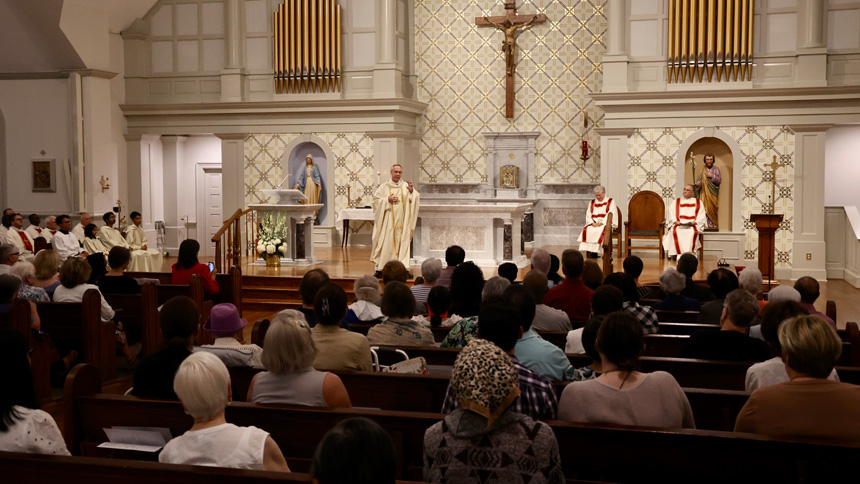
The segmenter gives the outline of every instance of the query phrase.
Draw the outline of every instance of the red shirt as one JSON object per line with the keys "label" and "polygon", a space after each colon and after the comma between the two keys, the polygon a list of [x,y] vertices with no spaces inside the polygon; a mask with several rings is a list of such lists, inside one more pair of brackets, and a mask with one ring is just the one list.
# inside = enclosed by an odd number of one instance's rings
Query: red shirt
{"label": "red shirt", "polygon": [[218,283],[211,276],[208,266],[199,263],[189,269],[184,268],[177,263],[172,266],[172,274],[171,283],[185,285],[190,284],[192,275],[197,274],[201,276],[204,293],[211,296],[218,292],[219,288]]}
{"label": "red shirt", "polygon": [[549,306],[563,311],[567,313],[571,321],[582,321],[587,320],[591,312],[590,300],[594,291],[586,286],[580,278],[572,278],[566,277],[562,283],[549,289],[544,298],[543,303]]}

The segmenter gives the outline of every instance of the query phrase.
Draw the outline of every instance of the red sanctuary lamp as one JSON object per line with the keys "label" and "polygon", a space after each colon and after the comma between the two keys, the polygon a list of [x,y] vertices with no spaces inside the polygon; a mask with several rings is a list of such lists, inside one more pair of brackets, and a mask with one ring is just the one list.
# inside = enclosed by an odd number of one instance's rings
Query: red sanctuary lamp
{"label": "red sanctuary lamp", "polygon": [[584,140],[581,143],[581,149],[582,153],[580,159],[584,161],[588,159],[589,157],[589,153],[588,142]]}

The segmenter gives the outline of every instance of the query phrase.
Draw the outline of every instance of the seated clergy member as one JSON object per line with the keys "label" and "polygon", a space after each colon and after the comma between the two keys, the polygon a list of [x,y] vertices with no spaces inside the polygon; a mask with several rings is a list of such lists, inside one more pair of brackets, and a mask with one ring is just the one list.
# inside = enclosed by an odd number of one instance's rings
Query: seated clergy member
{"label": "seated clergy member", "polygon": [[55,250],[61,262],[71,257],[80,255],[85,256],[90,255],[81,248],[82,240],[84,236],[82,227],[81,232],[81,241],[74,234],[70,233],[71,223],[70,219],[68,215],[61,215],[57,217],[57,223],[59,227],[59,231],[53,236],[51,241],[53,250]]}
{"label": "seated clergy member", "polygon": [[92,215],[86,212],[83,212],[80,217],[80,221],[71,231],[76,237],[82,244],[85,237],[84,228],[92,222]]}
{"label": "seated clergy member", "polygon": [[7,233],[6,241],[15,246],[18,250],[20,259],[25,260],[32,261],[34,256],[34,241],[23,229],[23,216],[17,213],[12,215],[11,222],[11,226]]}
{"label": "seated clergy member", "polygon": [[820,318],[811,315],[796,317],[782,323],[777,331],[786,371],[790,381],[764,387],[754,391],[736,419],[735,431],[756,433],[782,437],[793,437],[827,439],[856,443],[860,442],[860,386],[828,380],[842,350],[842,343],[835,330]]}
{"label": "seated clergy member", "polygon": [[363,417],[354,417],[340,421],[328,431],[318,445],[314,454],[310,473],[314,484],[395,484],[397,471],[397,457],[393,441],[389,434],[374,421]]}
{"label": "seated clergy member", "polygon": [[162,254],[155,248],[149,247],[147,238],[145,232],[141,226],[142,220],[142,215],[138,212],[134,211],[129,215],[133,223],[127,226],[124,231],[125,238],[130,245],[132,250],[145,252],[148,256],[151,270],[160,271],[162,266]]}
{"label": "seated clergy member", "polygon": [[544,304],[566,312],[571,321],[586,321],[591,312],[590,303],[593,290],[586,287],[581,277],[583,272],[584,260],[579,250],[567,249],[562,254],[561,265],[565,278],[562,283],[550,289],[544,299]]}
{"label": "seated clergy member", "polygon": [[256,403],[299,405],[338,408],[348,408],[352,407],[348,394],[340,378],[334,373],[316,371],[313,366],[318,351],[311,335],[311,329],[300,312],[293,310],[283,310],[274,317],[265,336],[262,363],[268,371],[255,374],[248,389],[247,400]]}
{"label": "seated clergy member", "polygon": [[[536,419],[555,419],[557,412],[557,397],[550,380],[522,365],[515,355],[515,346],[518,339],[522,337],[522,328],[520,324],[519,310],[500,297],[492,297],[482,305],[479,320],[478,338],[490,341],[507,353],[512,361],[517,371],[520,393],[512,408],[515,412],[524,414]],[[441,413],[450,413],[458,408],[459,401],[450,384],[449,385]]]}
{"label": "seated clergy member", "polygon": [[367,334],[367,339],[371,345],[408,346],[435,346],[435,341],[432,331],[420,323],[411,320],[415,305],[415,301],[411,291],[405,284],[397,281],[391,281],[385,287],[382,300],[381,309],[387,320],[370,328]]}
{"label": "seated clergy member", "polygon": [[338,284],[328,283],[318,290],[314,302],[314,309],[317,323],[311,330],[312,339],[317,347],[317,354],[313,364],[314,368],[321,371],[367,371],[372,370],[372,360],[368,340],[364,335],[344,329],[341,324],[347,312],[347,296],[344,290]]}
{"label": "seated clergy member", "polygon": [[602,374],[595,379],[571,383],[563,390],[559,404],[559,419],[577,422],[672,428],[695,428],[693,413],[685,393],[671,374],[665,372],[641,373],[635,370],[640,356],[644,349],[644,340],[640,323],[632,316],[625,312],[614,312],[605,317],[598,330],[595,346],[599,354],[602,366]]}
{"label": "seated clergy member", "polygon": [[683,197],[677,199],[669,204],[666,225],[666,232],[662,242],[663,248],[671,258],[684,253],[697,251],[699,244],[699,235],[704,230],[706,222],[706,210],[701,201],[693,197],[693,185],[685,185],[683,191]]}
{"label": "seated clergy member", "polygon": [[580,242],[579,251],[587,251],[588,258],[597,258],[602,251],[602,247],[605,231],[605,225],[607,214],[612,214],[612,228],[617,229],[618,225],[616,204],[612,198],[606,198],[606,192],[605,187],[599,185],[594,188],[595,199],[590,202],[586,211],[586,224],[579,236],[578,241]]}
{"label": "seated clergy member", "polygon": [[240,427],[226,422],[225,409],[232,399],[232,391],[229,373],[223,362],[212,354],[201,352],[189,356],[181,363],[175,377],[173,386],[186,411],[195,420],[191,429],[167,443],[159,455],[159,463],[185,464],[246,469],[291,472],[278,446],[268,433],[256,427]]}
{"label": "seated clergy member", "polygon": [[699,359],[762,362],[771,358],[771,350],[764,341],[753,338],[747,335],[750,324],[755,321],[759,311],[759,304],[753,296],[741,288],[730,293],[726,297],[723,311],[721,317],[721,330],[702,329],[693,333],[686,344],[682,347],[679,356],[683,358],[695,358]]}
{"label": "seated clergy member", "polygon": [[244,344],[243,330],[248,324],[246,320],[241,318],[236,307],[230,303],[222,303],[213,306],[209,318],[203,325],[203,330],[208,332],[214,336],[215,340],[213,344],[199,346],[194,348],[194,351],[204,351],[212,353],[222,360],[227,367],[251,367],[262,368],[261,357],[263,349],[255,344]]}
{"label": "seated clergy member", "polygon": [[35,239],[41,237],[48,239],[51,237],[41,234],[46,231],[38,226],[41,222],[39,215],[34,213],[28,216],[29,226],[24,230],[35,242]]}
{"label": "seated clergy member", "polygon": [[[424,437],[424,481],[430,483],[450,482],[461,483],[496,482],[513,484],[536,483],[562,484],[564,480],[556,438],[548,425],[515,411],[513,404],[520,394],[518,376],[511,358],[499,347],[488,341],[476,338],[470,341],[455,359],[451,380],[451,389],[457,396],[459,408],[428,429]],[[492,475],[493,479],[484,481],[477,476]],[[494,458],[484,458],[488,454]]]}
{"label": "seated clergy member", "polygon": [[159,314],[159,325],[164,338],[164,349],[143,359],[137,367],[135,373],[132,394],[141,398],[164,399],[176,400],[177,396],[174,391],[173,378],[182,362],[192,354],[193,343],[198,329],[199,312],[193,300],[185,296],[177,296],[169,300],[163,305]]}
{"label": "seated clergy member", "polygon": [[105,225],[98,231],[98,238],[105,246],[109,250],[117,245],[132,250],[132,259],[129,268],[132,271],[149,272],[162,270],[160,266],[155,267],[155,261],[160,263],[161,259],[160,254],[151,254],[145,251],[139,250],[133,250],[131,245],[126,241],[121,232],[112,226],[117,223],[116,216],[113,212],[108,212],[103,215]]}
{"label": "seated clergy member", "polygon": [[532,328],[538,331],[570,331],[572,328],[570,320],[565,312],[543,304],[543,300],[548,290],[547,283],[547,278],[545,274],[536,269],[533,269],[526,274],[521,285],[532,293],[536,303],[536,310],[535,317],[532,324]]}
{"label": "seated clergy member", "polygon": [[47,217],[45,221],[46,229],[42,230],[41,235],[46,241],[50,243],[52,238],[57,232],[59,229],[56,219],[56,216],[51,215]]}

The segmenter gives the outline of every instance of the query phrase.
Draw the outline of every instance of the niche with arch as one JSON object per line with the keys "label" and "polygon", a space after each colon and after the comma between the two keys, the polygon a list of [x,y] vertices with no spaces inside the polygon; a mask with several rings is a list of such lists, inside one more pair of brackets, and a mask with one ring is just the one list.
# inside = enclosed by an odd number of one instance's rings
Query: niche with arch
{"label": "niche with arch", "polygon": [[[713,154],[715,158],[715,166],[720,169],[722,180],[720,186],[718,200],[718,219],[716,224],[720,231],[733,231],[733,184],[735,175],[734,170],[734,159],[731,148],[723,141],[715,137],[705,137],[695,141],[686,151],[685,156],[684,184],[693,184],[704,168],[704,158],[706,154]],[[695,161],[695,175],[689,162],[690,158],[691,152]]]}
{"label": "niche with arch", "polygon": [[300,177],[306,170],[306,156],[311,155],[315,164],[319,169],[321,180],[321,189],[319,201],[323,206],[318,212],[314,225],[326,225],[329,213],[329,207],[327,201],[328,190],[327,181],[328,165],[329,161],[323,148],[311,141],[304,141],[295,146],[290,153],[288,159],[289,187],[293,187],[297,184]]}

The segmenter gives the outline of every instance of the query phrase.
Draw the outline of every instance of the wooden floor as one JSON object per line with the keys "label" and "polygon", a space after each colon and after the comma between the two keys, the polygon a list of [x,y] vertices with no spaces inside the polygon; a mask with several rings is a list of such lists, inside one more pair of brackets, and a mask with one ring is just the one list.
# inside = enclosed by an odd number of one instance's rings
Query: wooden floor
{"label": "wooden floor", "polygon": [[[365,274],[372,274],[375,268],[370,260],[370,248],[366,247],[329,248],[323,247],[315,247],[315,255],[320,262],[312,266],[271,268],[243,261],[241,269],[244,275],[260,275],[290,277],[301,277],[309,268],[321,268],[334,278],[356,278]],[[821,284],[821,296],[815,306],[823,312],[826,299],[837,301],[837,325],[843,329],[847,321],[860,321],[860,289],[855,288],[841,280],[830,280]],[[660,273],[667,268],[675,266],[675,262],[667,259],[660,260],[655,255],[643,254],[644,269],[639,281],[644,284],[657,283]],[[716,268],[716,259],[705,259],[694,279],[705,280],[708,273]],[[566,247],[560,246],[549,246],[543,248],[560,257]],[[497,275],[496,268],[488,267],[482,268],[486,278]],[[175,262],[175,258],[165,258],[164,271],[169,271],[171,265]],[[249,322],[270,314],[245,314]],[[410,272],[415,275],[420,275],[420,266],[410,266]],[[520,268],[519,276],[520,280],[529,270],[529,267]],[[613,265],[616,271],[621,271],[621,260],[616,260]],[[794,284],[789,280],[783,280],[781,284]]]}

